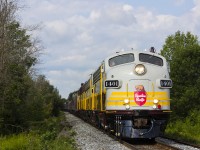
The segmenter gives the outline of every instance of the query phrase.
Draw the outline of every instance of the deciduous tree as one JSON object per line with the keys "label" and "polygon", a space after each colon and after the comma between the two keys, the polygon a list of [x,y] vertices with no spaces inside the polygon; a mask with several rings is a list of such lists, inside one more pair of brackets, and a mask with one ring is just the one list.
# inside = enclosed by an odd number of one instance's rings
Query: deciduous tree
{"label": "deciduous tree", "polygon": [[200,101],[200,89],[199,91],[200,85],[200,47],[198,39],[198,37],[194,35],[189,32],[185,33],[178,31],[173,35],[168,36],[163,47],[161,54],[170,62],[171,72],[170,74],[173,81],[173,87],[171,91],[172,95],[172,109],[174,113],[181,117],[186,117],[192,109],[199,109]]}

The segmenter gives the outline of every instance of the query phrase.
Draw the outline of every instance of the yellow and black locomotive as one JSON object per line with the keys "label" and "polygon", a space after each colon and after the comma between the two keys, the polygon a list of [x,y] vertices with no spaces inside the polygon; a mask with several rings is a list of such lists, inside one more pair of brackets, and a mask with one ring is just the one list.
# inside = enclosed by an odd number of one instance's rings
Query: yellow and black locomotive
{"label": "yellow and black locomotive", "polygon": [[72,93],[67,104],[67,108],[69,111],[73,111],[81,115],[85,119],[115,134],[116,136],[124,138],[144,138],[153,139],[162,134],[166,126],[170,111],[170,93],[169,89],[172,87],[172,82],[169,77],[169,69],[165,58],[154,52],[144,52],[132,50],[128,51],[119,52],[105,59],[94,73],[92,73],[89,79],[81,85],[80,89]]}

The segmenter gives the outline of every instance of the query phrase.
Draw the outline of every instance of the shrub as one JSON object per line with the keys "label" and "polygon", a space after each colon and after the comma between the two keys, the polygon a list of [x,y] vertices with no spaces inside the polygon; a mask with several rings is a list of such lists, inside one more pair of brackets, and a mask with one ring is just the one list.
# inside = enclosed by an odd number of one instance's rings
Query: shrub
{"label": "shrub", "polygon": [[196,110],[194,110],[189,113],[189,116],[184,119],[179,119],[171,121],[167,126],[165,133],[169,136],[175,138],[183,140],[190,142],[196,143],[200,144],[200,111]]}

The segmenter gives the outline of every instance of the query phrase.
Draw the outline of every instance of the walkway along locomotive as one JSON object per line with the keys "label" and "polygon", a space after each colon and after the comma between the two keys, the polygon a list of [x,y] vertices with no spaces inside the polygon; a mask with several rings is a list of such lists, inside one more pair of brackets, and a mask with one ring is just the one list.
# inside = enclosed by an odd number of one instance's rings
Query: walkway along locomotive
{"label": "walkway along locomotive", "polygon": [[170,92],[169,90],[172,86],[172,82],[169,77],[168,66],[164,57],[152,52],[144,52],[132,50],[133,51],[127,51],[119,52],[105,59],[94,73],[92,73],[89,79],[84,83],[82,83],[80,89],[72,93],[67,103],[67,107],[69,111],[73,111],[77,113],[87,120],[113,133],[117,136],[123,138],[144,138],[153,139],[164,132],[170,112]]}

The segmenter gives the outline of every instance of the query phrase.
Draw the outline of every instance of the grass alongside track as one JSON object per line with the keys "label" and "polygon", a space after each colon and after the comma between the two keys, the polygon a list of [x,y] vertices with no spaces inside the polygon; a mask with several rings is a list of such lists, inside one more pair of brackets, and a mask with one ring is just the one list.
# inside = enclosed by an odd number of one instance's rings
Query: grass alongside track
{"label": "grass alongside track", "polygon": [[[61,125],[60,122],[63,118],[63,116],[59,117],[61,118],[52,118],[44,122],[34,126],[34,128],[28,133],[25,132],[17,135],[12,135],[1,137],[0,138],[0,149],[3,150],[40,150],[44,149],[49,150],[74,150],[76,149],[75,142],[72,136],[76,133],[72,131],[71,131],[70,127]],[[64,134],[59,134],[64,127]]]}
{"label": "grass alongside track", "polygon": [[196,111],[195,111],[191,113],[189,113],[191,114],[187,117],[181,120],[180,119],[172,121],[169,123],[165,131],[166,136],[173,138],[182,140],[188,142],[200,145],[200,112]]}
{"label": "grass alongside track", "polygon": [[44,135],[33,134],[29,134],[24,133],[17,135],[13,135],[1,138],[0,139],[0,149],[3,150],[40,150],[44,149],[53,150],[74,150],[74,144],[72,144],[74,141],[72,139],[64,137],[57,138],[52,140],[44,140],[42,136]]}

